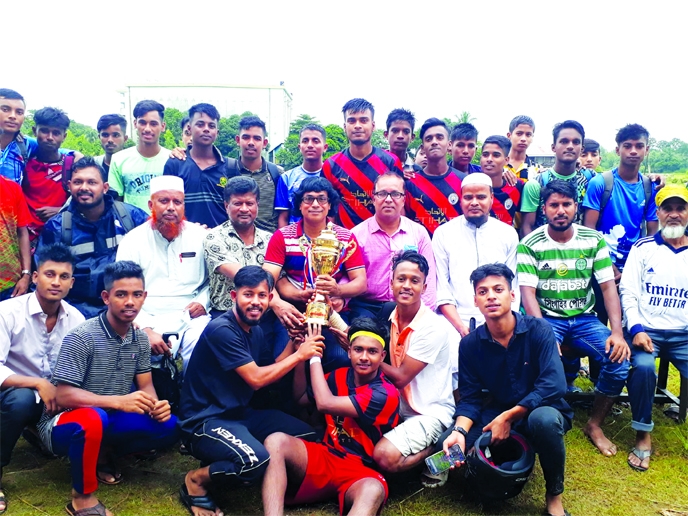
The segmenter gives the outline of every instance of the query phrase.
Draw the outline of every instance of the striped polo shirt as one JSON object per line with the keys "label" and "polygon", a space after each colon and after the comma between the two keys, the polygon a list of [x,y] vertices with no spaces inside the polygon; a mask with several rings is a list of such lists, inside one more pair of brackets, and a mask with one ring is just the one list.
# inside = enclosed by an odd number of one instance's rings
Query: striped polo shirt
{"label": "striped polo shirt", "polygon": [[[55,366],[52,379],[53,384],[63,383],[74,386],[101,396],[123,396],[129,394],[136,375],[150,372],[150,345],[147,335],[141,330],[135,330],[130,327],[125,338],[120,337],[112,327],[107,319],[107,311],[96,317],[89,319],[69,332],[64,338]],[[50,435],[53,427],[59,421],[60,413],[53,418],[44,412],[37,426],[43,442],[50,448],[52,441]]]}
{"label": "striped polo shirt", "polygon": [[548,225],[541,226],[522,240],[518,246],[518,258],[517,269],[519,286],[532,287],[536,289],[536,297],[543,315],[560,318],[569,318],[593,312],[595,297],[590,283],[593,273],[599,284],[615,279],[607,246],[601,235],[597,231],[573,223],[574,235],[568,242],[560,243],[553,240],[548,233]]}

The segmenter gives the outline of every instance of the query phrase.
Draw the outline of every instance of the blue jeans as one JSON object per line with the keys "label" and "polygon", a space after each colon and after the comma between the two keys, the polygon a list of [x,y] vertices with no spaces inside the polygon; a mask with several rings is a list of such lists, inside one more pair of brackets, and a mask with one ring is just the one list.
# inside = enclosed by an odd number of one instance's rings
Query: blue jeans
{"label": "blue jeans", "polygon": [[652,340],[654,348],[653,353],[648,353],[640,347],[632,346],[632,337],[628,334],[624,334],[631,349],[631,367],[628,377],[627,385],[632,413],[632,428],[637,431],[652,431],[654,426],[652,419],[652,410],[657,380],[655,369],[655,358],[660,357],[667,357],[683,377],[688,377],[688,336],[685,332],[653,330],[645,330]]}
{"label": "blue jeans", "polygon": [[[526,436],[539,458],[545,481],[547,494],[555,496],[564,492],[564,482],[566,453],[564,441],[564,434],[571,429],[571,422],[556,409],[548,406],[541,406],[530,412],[527,418],[520,421],[513,425],[512,429]],[[487,408],[481,413],[479,421],[475,421],[468,433],[465,451],[470,450],[474,443],[482,433],[482,429],[502,412],[491,408]],[[436,446],[435,451],[441,450],[443,441],[452,433],[453,423],[440,438]]]}
{"label": "blue jeans", "polygon": [[602,325],[595,315],[589,314],[585,314],[570,318],[542,317],[550,323],[559,344],[567,341],[569,352],[579,356],[588,356],[591,361],[599,364],[600,368],[599,378],[596,385],[596,390],[602,394],[612,397],[620,394],[626,381],[630,365],[628,361],[619,362],[612,362],[609,358],[609,354],[605,353],[605,343],[611,332],[606,326]]}

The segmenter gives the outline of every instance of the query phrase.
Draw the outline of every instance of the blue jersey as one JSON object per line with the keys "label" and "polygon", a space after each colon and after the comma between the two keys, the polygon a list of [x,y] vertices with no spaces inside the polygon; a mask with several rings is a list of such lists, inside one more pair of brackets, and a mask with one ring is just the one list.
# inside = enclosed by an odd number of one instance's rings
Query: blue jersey
{"label": "blue jersey", "polygon": [[[277,188],[275,196],[275,210],[292,210],[294,193],[298,190],[302,182],[309,177],[321,177],[322,168],[315,172],[306,171],[301,165],[282,174],[277,184]],[[299,221],[301,217],[295,217],[290,214],[289,224],[294,223]]]}
{"label": "blue jersey", "polygon": [[[596,228],[603,236],[608,246],[612,262],[619,270],[623,270],[628,255],[632,246],[642,235],[642,221],[657,221],[654,188],[647,207],[642,177],[638,173],[638,182],[631,184],[619,178],[618,169],[614,168],[612,172],[613,176],[613,187],[609,200],[601,214]],[[604,190],[604,178],[601,173],[590,180],[583,203],[583,209],[601,210],[601,202]]]}

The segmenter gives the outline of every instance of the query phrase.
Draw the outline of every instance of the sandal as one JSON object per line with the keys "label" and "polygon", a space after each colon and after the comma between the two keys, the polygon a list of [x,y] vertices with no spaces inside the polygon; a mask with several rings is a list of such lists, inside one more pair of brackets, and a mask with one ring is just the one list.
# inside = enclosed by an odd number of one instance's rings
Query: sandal
{"label": "sandal", "polygon": [[96,506],[76,510],[73,506],[71,502],[66,505],[65,509],[67,513],[71,516],[107,516],[106,508],[100,501]]}
{"label": "sandal", "polygon": [[[105,463],[101,464],[98,464],[96,474],[99,482],[108,485],[116,485],[122,482],[123,478],[122,473],[111,463]],[[111,476],[115,480],[108,480],[102,475],[107,475]]]}
{"label": "sandal", "polygon": [[219,507],[209,495],[197,496],[193,496],[188,493],[188,490],[184,482],[180,488],[179,495],[181,503],[186,507],[189,512],[193,515],[192,506],[211,511],[215,511]]}
{"label": "sandal", "polygon": [[4,491],[2,487],[0,487],[0,504],[4,505],[4,507],[0,510],[0,514],[4,514],[7,510],[8,505],[7,502]]}
{"label": "sandal", "polygon": [[679,421],[679,406],[676,404],[672,403],[663,411],[664,415],[669,418],[674,420],[675,421]]}
{"label": "sandal", "polygon": [[647,471],[650,467],[643,467],[642,462],[646,459],[650,458],[652,454],[652,450],[641,450],[635,447],[629,453],[640,459],[641,463],[640,465],[636,465],[632,464],[630,460],[627,460],[628,465],[633,469],[637,471],[643,472]]}

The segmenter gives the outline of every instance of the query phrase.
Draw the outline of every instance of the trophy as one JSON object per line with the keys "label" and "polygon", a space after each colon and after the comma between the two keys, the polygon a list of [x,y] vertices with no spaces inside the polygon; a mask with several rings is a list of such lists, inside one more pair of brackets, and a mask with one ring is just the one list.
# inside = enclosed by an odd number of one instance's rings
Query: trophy
{"label": "trophy", "polygon": [[[311,288],[315,288],[315,277],[323,274],[332,275],[355,251],[357,247],[355,240],[351,240],[348,244],[339,241],[333,228],[333,224],[329,222],[326,228],[322,230],[319,236],[309,242],[305,235],[299,239],[299,246],[305,257],[304,272],[304,289],[309,284]],[[331,308],[325,301],[325,297],[321,294],[316,294],[314,301],[307,304],[306,311],[306,323],[313,323],[325,326],[331,325],[338,327],[346,325],[336,313],[332,314]]]}

